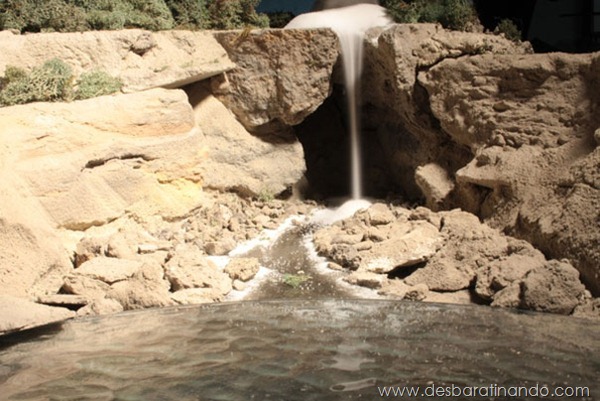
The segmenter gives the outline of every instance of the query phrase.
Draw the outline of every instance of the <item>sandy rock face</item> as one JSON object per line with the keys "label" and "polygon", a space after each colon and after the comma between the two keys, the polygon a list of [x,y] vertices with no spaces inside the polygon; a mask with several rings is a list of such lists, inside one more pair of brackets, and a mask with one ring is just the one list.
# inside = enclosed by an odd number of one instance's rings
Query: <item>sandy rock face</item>
{"label": "sandy rock face", "polygon": [[0,132],[0,139],[6,147],[2,150],[6,168],[23,182],[22,195],[35,198],[56,226],[76,230],[81,230],[116,219],[127,211],[141,216],[155,214],[166,216],[182,215],[198,204],[201,179],[195,168],[203,158],[200,152],[202,137],[194,128],[194,116],[184,92],[175,90],[157,89],[133,94],[111,96],[64,104],[37,103],[0,109],[0,118],[3,122]]}
{"label": "sandy rock face", "polygon": [[377,128],[379,141],[390,163],[394,181],[411,197],[422,196],[429,207],[440,210],[458,207],[476,214],[495,227],[527,240],[552,257],[571,259],[587,284],[596,292],[600,291],[600,266],[598,213],[600,198],[597,142],[594,135],[600,124],[598,110],[600,89],[597,78],[600,55],[530,54],[527,46],[514,44],[500,37],[490,35],[445,31],[435,25],[395,25],[367,43],[366,100],[375,107],[370,109],[366,119]]}
{"label": "sandy rock face", "polygon": [[[592,66],[599,55],[551,55],[495,56],[482,55],[461,60],[446,60],[425,73],[419,74],[419,80],[427,89],[433,114],[438,118],[444,131],[456,142],[471,147],[475,156],[467,165],[456,171],[457,195],[453,203],[477,213],[495,225],[528,240],[553,257],[568,257],[575,261],[585,280],[597,292],[600,288],[600,266],[598,212],[600,205],[600,186],[599,153],[592,137],[598,126],[598,91],[589,87],[595,83]],[[472,206],[461,202],[461,198],[477,199]]]}
{"label": "sandy rock face", "polygon": [[30,69],[54,58],[60,58],[72,67],[76,75],[95,69],[101,69],[114,76],[120,77],[124,84],[124,91],[130,92],[159,87],[178,87],[216,75],[235,67],[222,47],[216,42],[210,32],[171,31],[155,32],[132,29],[132,30],[74,33],[48,33],[24,35],[14,35],[8,31],[0,32],[0,53],[4,54],[0,62],[0,76],[8,64],[9,65]]}
{"label": "sandy rock face", "polygon": [[210,93],[204,84],[195,84],[187,89],[194,111],[197,124],[203,135],[202,150],[206,155],[205,161],[199,167],[205,187],[226,191],[234,191],[246,196],[268,195],[273,196],[282,192],[299,181],[305,170],[304,152],[298,139],[290,138],[285,140],[273,138],[256,136],[248,132],[232,112],[218,99]]}
{"label": "sandy rock face", "polygon": [[331,30],[320,29],[316,30],[289,30],[231,31],[214,34],[216,38],[239,68],[213,79],[213,92],[235,115],[248,131],[263,135],[280,135],[288,130],[290,126],[298,124],[319,107],[331,91],[331,74],[339,54],[337,37]]}

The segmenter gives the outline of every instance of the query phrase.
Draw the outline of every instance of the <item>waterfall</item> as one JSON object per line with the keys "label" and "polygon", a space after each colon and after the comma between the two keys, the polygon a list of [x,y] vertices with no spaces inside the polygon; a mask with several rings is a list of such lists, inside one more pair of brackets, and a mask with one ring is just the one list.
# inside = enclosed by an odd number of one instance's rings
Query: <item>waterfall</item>
{"label": "waterfall", "polygon": [[344,69],[344,77],[347,96],[349,122],[351,171],[350,182],[353,199],[359,199],[363,197],[362,182],[362,157],[360,136],[361,132],[360,115],[361,99],[360,94],[361,88],[360,84],[363,66],[363,45],[365,34],[369,28],[388,25],[392,22],[387,16],[385,8],[371,4],[359,4],[357,5],[303,14],[293,19],[286,27],[287,29],[310,28],[331,28],[339,38]]}

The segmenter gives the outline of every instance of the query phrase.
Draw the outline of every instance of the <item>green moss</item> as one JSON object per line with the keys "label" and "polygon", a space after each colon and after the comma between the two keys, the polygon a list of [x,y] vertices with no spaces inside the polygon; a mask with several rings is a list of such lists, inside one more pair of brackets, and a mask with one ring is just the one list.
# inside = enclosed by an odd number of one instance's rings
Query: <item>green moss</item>
{"label": "green moss", "polygon": [[120,91],[123,85],[121,80],[110,75],[103,71],[96,70],[84,74],[80,77],[75,95],[75,99],[79,100],[112,94]]}

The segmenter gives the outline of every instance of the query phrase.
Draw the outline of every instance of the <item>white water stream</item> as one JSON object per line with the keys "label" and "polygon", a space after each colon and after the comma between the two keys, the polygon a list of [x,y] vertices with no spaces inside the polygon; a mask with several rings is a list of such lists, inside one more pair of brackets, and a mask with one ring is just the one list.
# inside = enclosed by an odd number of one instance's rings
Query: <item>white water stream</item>
{"label": "white water stream", "polygon": [[361,97],[361,87],[360,83],[363,69],[363,44],[366,31],[374,27],[385,26],[392,23],[384,8],[374,4],[359,4],[357,5],[303,14],[293,19],[285,28],[290,29],[325,28],[331,28],[339,38],[344,69],[344,76],[347,95],[350,135],[351,155],[351,183],[352,199],[359,199],[363,198],[361,143],[360,139],[361,131],[360,117]]}

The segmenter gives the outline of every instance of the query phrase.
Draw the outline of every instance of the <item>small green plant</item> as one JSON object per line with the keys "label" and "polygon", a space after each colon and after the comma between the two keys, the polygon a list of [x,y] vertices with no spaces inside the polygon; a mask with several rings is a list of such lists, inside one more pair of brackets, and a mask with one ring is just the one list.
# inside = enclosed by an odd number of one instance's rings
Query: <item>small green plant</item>
{"label": "small green plant", "polygon": [[55,58],[44,63],[42,66],[35,68],[29,73],[14,67],[7,68],[2,89],[0,93],[0,104],[5,106],[40,101],[44,101],[49,102],[70,99],[72,94],[72,86],[73,76],[71,68],[64,62]]}
{"label": "small green plant", "polygon": [[522,36],[521,32],[517,26],[512,20],[508,19],[502,19],[496,27],[494,31],[497,34],[504,34],[506,38],[515,42],[521,41]]}
{"label": "small green plant", "polygon": [[275,196],[271,190],[264,188],[258,193],[257,200],[264,203],[268,203],[274,200]]}
{"label": "small green plant", "polygon": [[8,106],[39,101],[48,102],[78,100],[111,94],[120,91],[122,84],[121,80],[113,77],[102,71],[97,70],[82,74],[74,89],[74,77],[70,66],[63,61],[55,58],[50,60],[28,72],[23,69],[8,65],[5,70],[4,77],[0,78],[0,105]]}
{"label": "small green plant", "polygon": [[286,285],[295,289],[298,288],[304,283],[310,280],[312,278],[311,277],[303,273],[301,274],[296,274],[298,275],[290,274],[285,274],[283,277],[283,283]]}
{"label": "small green plant", "polygon": [[112,94],[120,91],[123,85],[122,81],[118,78],[113,77],[101,70],[95,70],[90,72],[82,74],[78,82],[77,89],[75,93],[75,99],[79,100],[92,98]]}
{"label": "small green plant", "polygon": [[267,15],[256,13],[255,9],[260,0],[214,0],[207,3],[207,10],[209,22],[208,28],[225,30],[242,28],[247,26],[260,27],[269,27],[269,19]]}
{"label": "small green plant", "polygon": [[204,0],[165,0],[165,1],[173,16],[177,28],[182,29],[201,29],[207,26],[208,22],[207,11]]}

